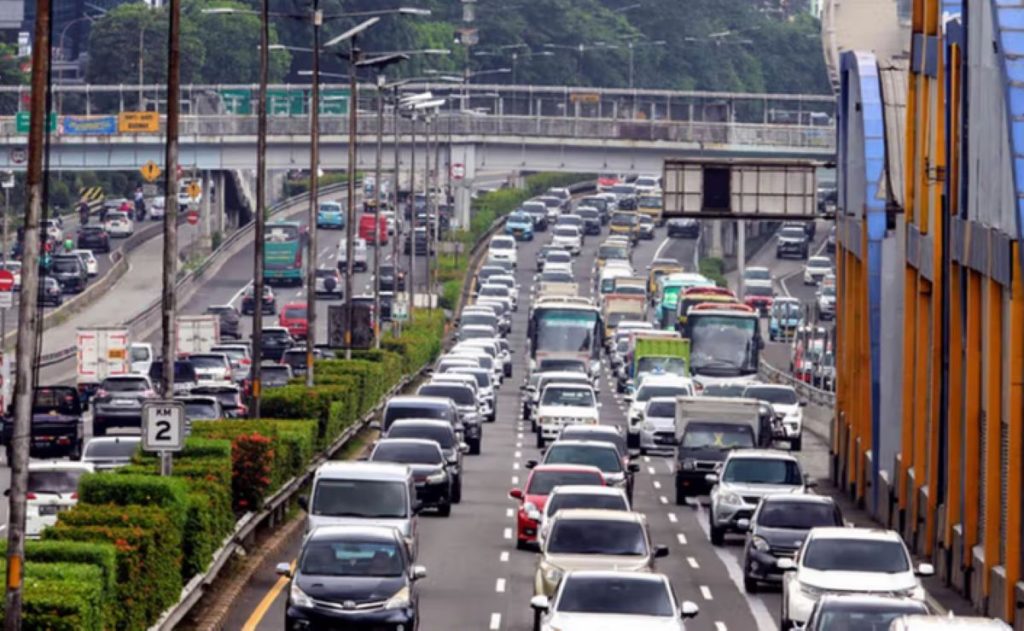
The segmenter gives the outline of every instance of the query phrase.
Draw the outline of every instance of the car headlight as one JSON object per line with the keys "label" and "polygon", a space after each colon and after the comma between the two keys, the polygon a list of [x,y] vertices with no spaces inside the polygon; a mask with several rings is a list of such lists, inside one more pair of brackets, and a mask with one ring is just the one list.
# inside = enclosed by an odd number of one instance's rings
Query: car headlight
{"label": "car headlight", "polygon": [[770,550],[770,546],[766,540],[758,536],[754,536],[752,539],[751,544],[754,549],[758,551],[764,552],[768,552]]}
{"label": "car headlight", "polygon": [[409,586],[405,586],[397,592],[385,603],[384,608],[387,609],[398,609],[408,607],[411,605]]}
{"label": "car headlight", "polygon": [[440,483],[446,480],[447,476],[445,471],[442,470],[429,475],[426,478],[426,482],[432,484]]}
{"label": "car headlight", "polygon": [[742,497],[735,493],[731,492],[724,492],[718,496],[720,502],[727,505],[740,506],[744,504]]}
{"label": "car headlight", "polygon": [[523,507],[524,512],[528,518],[535,521],[539,521],[541,517],[540,512],[536,505],[530,502],[526,502]]}
{"label": "car headlight", "polygon": [[559,583],[563,576],[563,572],[559,567],[549,565],[544,569],[543,573],[545,580],[550,583]]}
{"label": "car headlight", "polygon": [[643,423],[642,428],[646,431],[652,432],[656,430],[655,424],[651,421],[647,421]]}
{"label": "car headlight", "polygon": [[293,579],[290,589],[290,600],[294,606],[306,608],[312,608],[314,604],[313,600],[304,592],[300,589]]}
{"label": "car headlight", "polygon": [[681,464],[682,470],[687,471],[692,471],[696,469],[696,460],[687,458],[683,460]]}
{"label": "car headlight", "polygon": [[799,584],[801,594],[805,597],[809,599],[816,600],[820,598],[823,594],[823,590],[819,588],[803,583]]}

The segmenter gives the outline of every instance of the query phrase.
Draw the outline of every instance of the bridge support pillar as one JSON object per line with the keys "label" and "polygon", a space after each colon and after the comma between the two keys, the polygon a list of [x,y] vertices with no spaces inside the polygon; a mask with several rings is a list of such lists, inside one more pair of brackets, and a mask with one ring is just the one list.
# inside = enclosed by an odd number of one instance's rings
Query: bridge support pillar
{"label": "bridge support pillar", "polygon": [[471,217],[472,194],[475,176],[475,146],[471,144],[452,146],[452,157],[453,165],[462,165],[463,178],[454,182],[454,193],[455,215],[457,226],[461,229],[468,229]]}
{"label": "bridge support pillar", "polygon": [[712,220],[710,223],[710,247],[708,251],[708,256],[712,258],[723,258],[724,252],[722,234],[723,224],[722,220]]}
{"label": "bridge support pillar", "polygon": [[212,220],[212,233],[220,233],[223,239],[226,227],[226,197],[225,172],[221,170],[213,172],[213,180],[215,196],[213,197]]}
{"label": "bridge support pillar", "polygon": [[[211,208],[216,208],[217,204],[211,204],[211,199],[214,193],[211,188],[212,178],[211,180],[210,171],[204,170],[202,173],[201,189],[202,193],[200,205],[199,248],[202,252],[209,252],[212,248],[212,227]],[[219,188],[215,193],[220,193]]]}

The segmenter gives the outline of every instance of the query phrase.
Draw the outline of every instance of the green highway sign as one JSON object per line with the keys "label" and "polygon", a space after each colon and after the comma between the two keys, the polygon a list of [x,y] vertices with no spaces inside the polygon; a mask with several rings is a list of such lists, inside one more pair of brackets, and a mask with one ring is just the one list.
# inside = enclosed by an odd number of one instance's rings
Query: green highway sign
{"label": "green highway sign", "polygon": [[[267,113],[272,116],[306,116],[308,102],[307,89],[289,90],[283,89],[267,90]],[[251,90],[246,88],[220,89],[220,94],[226,112],[230,114],[249,115],[255,111],[256,94]],[[320,96],[320,114],[325,115],[344,115],[348,114],[349,90],[322,90]]]}
{"label": "green highway sign", "polygon": [[[26,111],[19,111],[16,115],[16,133],[21,134],[28,134],[30,126],[30,112]],[[57,126],[57,114],[51,111],[48,121],[49,132],[53,133],[56,132]]]}

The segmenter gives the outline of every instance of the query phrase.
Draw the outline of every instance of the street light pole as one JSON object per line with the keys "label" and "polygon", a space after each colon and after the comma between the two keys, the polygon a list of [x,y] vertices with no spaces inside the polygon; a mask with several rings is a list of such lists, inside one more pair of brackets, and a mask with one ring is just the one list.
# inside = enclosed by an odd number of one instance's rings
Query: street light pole
{"label": "street light pole", "polygon": [[266,186],[267,90],[269,67],[269,0],[261,0],[261,37],[259,79],[259,87],[257,103],[258,110],[256,196],[253,269],[254,273],[254,303],[258,306],[253,310],[252,323],[252,365],[250,373],[252,388],[252,412],[254,418],[260,419],[262,343],[262,298],[264,287],[264,265]]}
{"label": "street light pole", "polygon": [[398,281],[399,269],[399,243],[401,239],[402,227],[405,223],[402,216],[402,212],[398,203],[400,178],[399,174],[400,166],[400,127],[399,94],[399,85],[394,85],[392,99],[394,131],[394,169],[392,175],[392,185],[391,190],[394,197],[394,210],[396,227],[393,246],[393,260],[395,272],[395,282],[393,297],[396,303],[399,295],[399,285]]}
{"label": "street light pole", "polygon": [[427,112],[424,116],[424,159],[423,188],[425,200],[424,210],[426,219],[425,228],[425,237],[426,249],[424,265],[424,275],[425,291],[428,308],[432,307],[431,295],[432,291],[430,280],[432,237],[431,230],[431,204],[430,177],[430,164],[431,160],[430,145],[431,114]]}
{"label": "street light pole", "polygon": [[[345,305],[346,311],[345,336],[345,359],[351,359],[352,335],[354,312],[353,287],[354,243],[355,172],[357,120],[358,88],[356,77],[359,54],[356,37],[354,35],[350,43],[349,66],[349,86],[350,92],[348,126],[347,194],[346,251]],[[379,318],[379,314],[374,314],[374,318]]]}
{"label": "street light pole", "polygon": [[409,198],[410,219],[409,241],[410,245],[409,254],[409,280],[408,285],[409,305],[408,309],[410,323],[413,318],[415,299],[416,238],[415,179],[416,147],[416,113],[414,109],[411,113],[410,147]]}
{"label": "street light pole", "polygon": [[310,177],[308,219],[308,233],[306,271],[306,286],[307,296],[306,307],[307,325],[306,348],[306,385],[311,388],[314,383],[314,351],[316,336],[316,285],[317,243],[317,225],[319,194],[319,138],[320,132],[319,121],[320,99],[320,40],[323,17],[319,0],[314,0],[312,17],[313,27],[313,49],[312,60],[313,70],[310,105],[311,136],[310,149]]}
{"label": "street light pole", "polygon": [[[377,132],[377,148],[376,155],[374,189],[376,204],[376,213],[374,229],[375,240],[374,257],[374,311],[376,315],[375,326],[375,349],[380,349],[381,338],[380,316],[381,312],[380,299],[380,251],[383,246],[380,237],[380,221],[383,217],[382,172],[384,93],[383,87],[385,80],[384,75],[378,75],[376,84]],[[397,285],[397,268],[396,266],[394,281]],[[383,233],[387,233],[386,220]]]}

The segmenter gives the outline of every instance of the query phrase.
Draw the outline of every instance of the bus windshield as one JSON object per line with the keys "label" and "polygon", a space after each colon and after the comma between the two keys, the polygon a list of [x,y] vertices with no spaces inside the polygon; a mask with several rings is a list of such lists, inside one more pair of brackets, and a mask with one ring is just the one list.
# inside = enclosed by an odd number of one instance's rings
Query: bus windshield
{"label": "bus windshield", "polygon": [[534,321],[531,334],[532,350],[535,357],[537,352],[561,352],[578,353],[593,356],[599,347],[598,325],[599,315],[594,309],[539,308],[533,315]]}
{"label": "bus windshield", "polygon": [[758,319],[745,314],[730,315],[718,313],[691,313],[688,322],[691,345],[691,371],[695,374],[704,374],[710,376],[735,376],[756,373],[758,369],[759,347],[760,340],[757,331]]}

